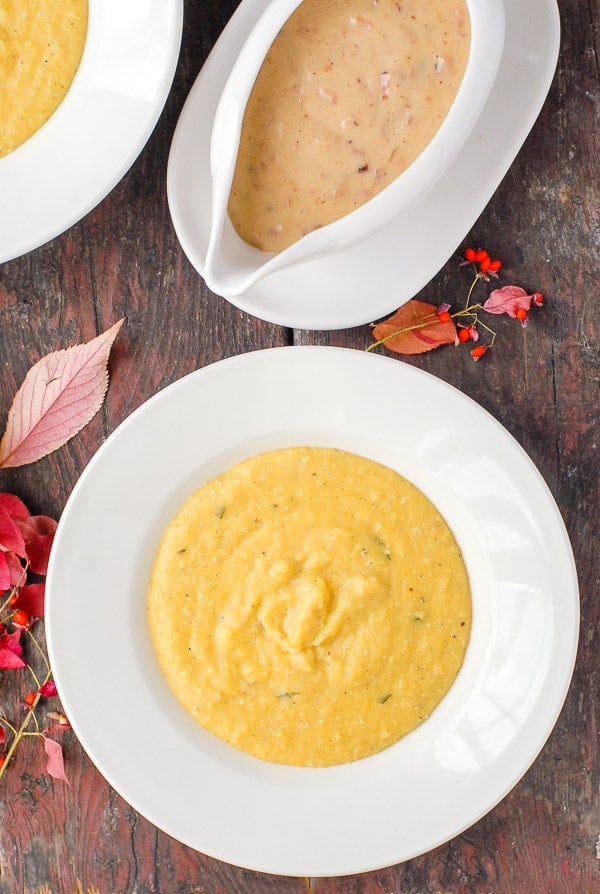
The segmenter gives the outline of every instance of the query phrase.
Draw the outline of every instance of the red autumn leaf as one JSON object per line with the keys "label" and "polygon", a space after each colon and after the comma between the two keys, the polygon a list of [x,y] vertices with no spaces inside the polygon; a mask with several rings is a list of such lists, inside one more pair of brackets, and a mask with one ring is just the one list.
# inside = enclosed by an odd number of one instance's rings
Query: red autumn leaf
{"label": "red autumn leaf", "polygon": [[9,649],[0,648],[0,669],[17,669],[25,667],[26,663],[22,659]]}
{"label": "red autumn leaf", "polygon": [[15,467],[36,461],[64,444],[87,424],[101,407],[108,384],[107,364],[111,347],[124,320],[120,320],[107,331],[88,342],[48,354],[30,369],[16,395],[9,411],[6,430],[0,442],[0,467]]}
{"label": "red autumn leaf", "polygon": [[385,347],[394,352],[407,355],[423,353],[444,344],[454,344],[457,337],[456,327],[452,319],[445,322],[440,321],[437,312],[438,308],[432,304],[413,299],[404,305],[389,318],[375,326],[373,333],[376,342],[383,342]]}
{"label": "red autumn leaf", "polygon": [[28,518],[30,514],[28,509],[24,503],[16,495],[4,492],[0,492],[0,509],[3,509],[12,519],[24,519]]}
{"label": "red autumn leaf", "polygon": [[11,574],[5,553],[0,550],[0,592],[9,589],[11,585]]}
{"label": "red autumn leaf", "polygon": [[0,744],[3,744],[6,740],[6,735],[4,727],[0,724]]}
{"label": "red autumn leaf", "polygon": [[41,686],[38,691],[44,697],[48,698],[52,697],[56,697],[58,694],[56,686],[53,680],[49,680]]}
{"label": "red autumn leaf", "polygon": [[44,747],[45,751],[48,758],[46,768],[47,772],[54,778],[61,780],[68,784],[70,784],[65,774],[62,748],[60,744],[54,740],[43,735]]}
{"label": "red autumn leaf", "polygon": [[13,552],[22,557],[26,555],[24,538],[18,525],[9,515],[4,509],[0,508],[0,547],[7,551]]}
{"label": "red autumn leaf", "polygon": [[0,648],[6,648],[12,651],[16,654],[20,656],[23,650],[20,640],[22,629],[18,628],[11,633],[7,633],[0,635]]}
{"label": "red autumn leaf", "polygon": [[57,525],[55,520],[46,516],[31,516],[27,519],[17,521],[25,542],[26,556],[32,571],[37,574],[46,575],[49,557]]}
{"label": "red autumn leaf", "polygon": [[44,607],[45,583],[35,583],[26,585],[16,592],[17,597],[14,608],[25,612],[28,616],[33,617],[40,618],[44,616]]}
{"label": "red autumn leaf", "polygon": [[15,630],[13,633],[0,636],[0,669],[18,669],[26,666],[26,663],[21,659],[22,647],[19,642],[21,633],[21,630]]}
{"label": "red autumn leaf", "polygon": [[64,723],[53,724],[45,728],[44,731],[45,733],[56,732],[64,732],[64,731],[72,728],[69,723],[66,719]]}
{"label": "red autumn leaf", "polygon": [[17,555],[11,552],[4,554],[10,573],[10,587],[16,587],[21,586],[24,582],[26,575],[25,569]]}
{"label": "red autumn leaf", "polygon": [[487,299],[482,305],[483,309],[492,314],[501,314],[505,313],[516,319],[518,309],[529,311],[534,295],[530,295],[521,287],[508,285],[492,291]]}

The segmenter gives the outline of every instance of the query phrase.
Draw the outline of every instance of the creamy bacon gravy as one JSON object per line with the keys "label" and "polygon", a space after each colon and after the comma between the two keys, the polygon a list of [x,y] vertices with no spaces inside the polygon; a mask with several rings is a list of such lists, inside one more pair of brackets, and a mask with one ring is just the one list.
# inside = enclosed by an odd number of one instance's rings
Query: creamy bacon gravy
{"label": "creamy bacon gravy", "polygon": [[3,0],[0,4],[0,157],[8,154],[24,142],[44,124],[63,100],[73,80],[81,59],[87,35],[88,15],[88,0]]}
{"label": "creamy bacon gravy", "polygon": [[258,75],[246,109],[229,207],[230,218],[241,239],[267,252],[278,252],[309,232],[342,217],[375,196],[410,165],[433,138],[447,114],[462,81],[470,50],[470,22],[465,0],[314,0],[304,0],[287,22],[272,45]]}
{"label": "creamy bacon gravy", "polygon": [[148,621],[159,663],[174,694],[200,724],[229,743],[257,757],[274,762],[311,766],[338,764],[366,756],[389,746],[426,719],[452,684],[461,665],[470,634],[471,600],[467,574],[457,543],[440,513],[418,489],[388,467],[340,450],[298,447],[273,451],[247,459],[202,487],[186,501],[165,532],[156,558],[148,593]]}

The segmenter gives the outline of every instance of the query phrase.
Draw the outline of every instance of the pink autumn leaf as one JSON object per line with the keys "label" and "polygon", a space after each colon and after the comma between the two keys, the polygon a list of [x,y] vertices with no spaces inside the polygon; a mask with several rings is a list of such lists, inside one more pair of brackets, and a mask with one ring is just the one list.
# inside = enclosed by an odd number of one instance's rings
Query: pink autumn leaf
{"label": "pink autumn leaf", "polygon": [[64,444],[87,424],[101,407],[108,384],[107,364],[110,350],[123,321],[122,319],[106,331],[89,342],[47,354],[30,369],[16,395],[9,411],[6,430],[0,444],[0,467],[15,467],[36,461]]}
{"label": "pink autumn leaf", "polygon": [[46,769],[50,776],[69,784],[69,782],[65,774],[62,748],[60,744],[54,740],[43,735],[44,747],[48,759]]}
{"label": "pink autumn leaf", "polygon": [[37,574],[46,575],[49,557],[57,525],[55,520],[46,516],[31,516],[27,519],[17,521],[25,542],[26,556],[32,571]]}
{"label": "pink autumn leaf", "polygon": [[44,616],[44,607],[45,587],[45,583],[29,584],[21,588],[17,593],[17,598],[13,608],[24,611],[30,618],[40,618]]}
{"label": "pink autumn leaf", "polygon": [[48,680],[38,690],[40,694],[44,697],[49,698],[56,697],[58,694],[56,686],[53,680]]}
{"label": "pink autumn leaf", "polygon": [[0,508],[0,546],[3,550],[13,552],[20,556],[25,557],[26,554],[24,538],[18,525],[9,515],[4,509]]}
{"label": "pink autumn leaf", "polygon": [[492,314],[501,314],[505,313],[516,319],[518,309],[529,311],[533,299],[533,295],[529,295],[522,287],[508,285],[492,291],[487,299],[482,305],[483,309]]}

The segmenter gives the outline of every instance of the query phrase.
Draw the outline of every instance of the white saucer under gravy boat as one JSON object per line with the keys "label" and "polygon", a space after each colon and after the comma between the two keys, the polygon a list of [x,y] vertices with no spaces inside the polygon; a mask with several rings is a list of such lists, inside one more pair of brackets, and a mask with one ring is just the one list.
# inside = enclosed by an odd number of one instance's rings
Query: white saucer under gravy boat
{"label": "white saucer under gravy boat", "polygon": [[278,254],[269,254],[249,245],[238,236],[229,219],[227,208],[237,156],[244,113],[253,84],[264,59],[277,34],[302,0],[272,0],[249,33],[233,65],[218,102],[213,124],[210,147],[212,194],[210,233],[203,274],[207,285],[214,293],[229,297],[239,296],[270,275],[329,253],[337,252],[380,231],[407,212],[426,195],[442,176],[459,152],[473,129],[494,83],[503,51],[505,25],[503,0],[467,0],[471,24],[471,45],[466,71],[456,97],[442,125],[428,145],[409,168],[377,195],[351,213],[330,224],[308,234]]}

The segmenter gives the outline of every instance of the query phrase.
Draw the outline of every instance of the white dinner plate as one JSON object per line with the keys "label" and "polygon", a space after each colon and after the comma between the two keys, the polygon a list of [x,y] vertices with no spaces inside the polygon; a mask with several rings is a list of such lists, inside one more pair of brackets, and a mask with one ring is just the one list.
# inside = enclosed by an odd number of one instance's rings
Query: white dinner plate
{"label": "white dinner plate", "polygon": [[[113,787],[140,813],[184,844],[230,863],[272,873],[303,876],[343,875],[395,864],[431,849],[466,829],[508,793],[534,760],[556,722],[572,675],[578,632],[578,590],[570,544],[554,500],[532,462],[502,426],[470,399],[445,383],[398,360],[341,348],[293,347],[260,351],[217,362],[174,383],[134,412],[103,445],[78,481],[59,524],[47,579],[47,631],[51,662],[64,708],[85,750]],[[372,458],[400,471],[436,503],[456,535],[469,572],[473,601],[473,627],[465,661],[452,689],[425,723],[394,745],[372,757],[330,768],[301,768],[271,764],[243,754],[199,727],[172,696],[157,666],[146,624],[145,597],[151,565],[163,530],[184,499],[204,481],[252,454],[286,445],[332,445]]]}
{"label": "white dinner plate", "polygon": [[[504,46],[496,79],[479,120],[455,160],[425,197],[387,228],[343,250],[328,253],[270,275],[239,295],[224,295],[233,304],[254,316],[289,327],[321,330],[347,328],[373,321],[390,313],[421,290],[452,255],[480,215],[515,158],[540,111],[552,81],[559,50],[560,26],[556,0],[504,0],[506,28]],[[235,58],[269,0],[242,0],[202,69],[186,101],[176,129],[170,153],[167,183],[170,211],[179,241],[193,266],[203,275],[209,238],[211,213],[210,148],[211,130],[217,104]]]}
{"label": "white dinner plate", "polygon": [[79,220],[104,198],[129,169],[150,136],[166,100],[173,78],[180,48],[184,0],[89,0],[89,21],[87,39],[81,63],[66,97],[48,121],[23,144],[0,160],[0,194],[2,201],[0,220],[0,263],[19,256],[47,242]]}

